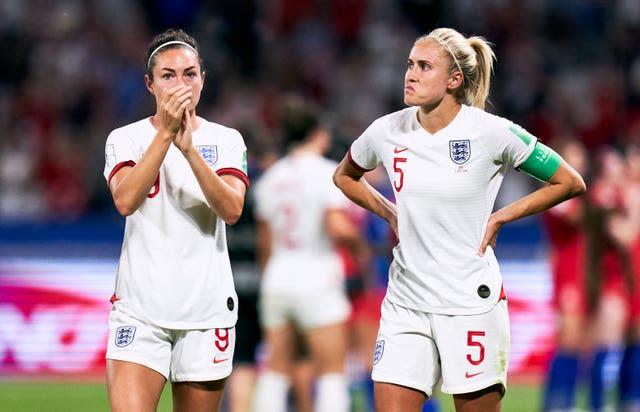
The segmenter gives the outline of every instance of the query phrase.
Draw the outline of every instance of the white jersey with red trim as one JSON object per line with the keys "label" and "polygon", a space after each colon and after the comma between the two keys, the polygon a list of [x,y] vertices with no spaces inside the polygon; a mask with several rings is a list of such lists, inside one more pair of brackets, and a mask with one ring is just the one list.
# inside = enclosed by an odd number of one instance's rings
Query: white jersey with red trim
{"label": "white jersey with red trim", "polygon": [[269,223],[272,237],[271,253],[261,284],[261,292],[266,293],[290,293],[294,291],[302,294],[311,292],[316,293],[343,287],[344,277],[344,266],[341,259],[332,246],[325,230],[324,223],[325,211],[333,209],[347,209],[348,200],[333,183],[331,177],[338,163],[311,153],[299,153],[282,158],[267,170],[255,185],[256,215]]}
{"label": "white jersey with red trim", "polygon": [[349,158],[354,166],[363,170],[370,170],[381,164],[385,167],[393,187],[397,204],[399,244],[393,249],[394,261],[390,270],[387,296],[390,301],[404,307],[433,313],[453,315],[478,314],[490,310],[500,297],[502,281],[496,257],[490,246],[482,258],[477,254],[504,175],[509,165],[518,166],[532,153],[536,139],[514,123],[474,107],[464,105],[451,123],[433,135],[427,132],[417,121],[417,107],[410,107],[382,117],[373,122],[349,149]]}
{"label": "white jersey with red trim", "polygon": [[[116,304],[120,310],[162,327],[174,329],[203,329],[234,326],[237,319],[237,301],[227,249],[225,222],[212,212],[191,168],[179,149],[172,144],[165,157],[154,185],[146,199],[134,213],[126,218],[123,245],[117,271],[115,290]],[[220,175],[233,174],[248,184],[246,164],[246,147],[241,135],[236,130],[201,119],[201,124],[192,134],[193,144],[200,152],[207,164]],[[157,132],[148,118],[111,131],[106,143],[104,176],[108,180],[123,166],[133,166],[139,161]]]}

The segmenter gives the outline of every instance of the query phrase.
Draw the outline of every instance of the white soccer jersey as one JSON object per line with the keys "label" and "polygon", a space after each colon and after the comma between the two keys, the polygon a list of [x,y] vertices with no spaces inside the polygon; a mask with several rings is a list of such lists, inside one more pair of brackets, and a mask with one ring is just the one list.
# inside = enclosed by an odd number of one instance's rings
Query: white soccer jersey
{"label": "white soccer jersey", "polygon": [[500,186],[508,165],[519,166],[532,152],[536,139],[518,126],[507,120],[474,107],[464,106],[449,125],[431,136],[419,123],[417,117],[418,107],[410,107],[377,119],[351,146],[348,156],[354,166],[368,171],[383,163],[394,189],[398,212],[398,229],[399,243],[393,251],[394,261],[390,270],[387,297],[393,303],[417,310],[450,315],[476,314],[488,311],[499,299],[502,281],[494,251],[489,247],[483,257],[477,255]]}
{"label": "white soccer jersey", "polygon": [[301,153],[284,157],[267,170],[258,182],[255,190],[256,216],[269,222],[272,233],[272,247],[270,259],[263,274],[261,289],[262,293],[289,293],[294,290],[299,294],[316,293],[343,287],[344,275],[344,268],[341,260],[328,239],[324,226],[324,215],[327,210],[348,207],[348,199],[333,185],[332,176],[337,164],[320,156],[308,153]]}
{"label": "white soccer jersey", "polygon": [[[227,249],[225,225],[222,219],[212,212],[190,166],[180,151],[172,143],[161,166],[155,183],[146,199],[134,213],[126,218],[125,232],[115,285],[116,304],[120,310],[162,327],[174,329],[202,329],[234,326],[237,319],[237,301]],[[248,184],[246,172],[246,147],[240,134],[235,130],[202,119],[200,127],[192,133],[193,143],[205,160],[218,175],[233,174]],[[106,159],[104,175],[108,182],[120,167],[137,163],[157,132],[147,118],[112,131],[106,142]]]}

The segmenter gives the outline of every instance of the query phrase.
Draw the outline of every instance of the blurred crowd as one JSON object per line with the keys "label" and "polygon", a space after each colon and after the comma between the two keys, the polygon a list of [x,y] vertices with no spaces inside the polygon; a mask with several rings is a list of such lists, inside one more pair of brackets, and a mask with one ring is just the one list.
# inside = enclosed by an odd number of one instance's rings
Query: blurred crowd
{"label": "blurred crowd", "polygon": [[[606,145],[615,148],[640,139],[640,3],[634,0],[601,1],[591,0],[496,0],[481,2],[466,0],[219,0],[211,2],[196,0],[117,0],[106,2],[94,0],[3,0],[0,4],[0,215],[1,219],[24,219],[63,216],[72,219],[90,212],[112,213],[112,207],[102,175],[104,144],[108,130],[151,114],[153,101],[143,84],[145,46],[154,34],[170,26],[188,29],[199,40],[207,74],[200,114],[210,119],[242,130],[254,168],[260,169],[263,158],[279,154],[280,134],[276,111],[283,96],[295,92],[321,105],[334,127],[335,147],[331,155],[337,159],[364,127],[381,114],[402,108],[402,84],[408,50],[415,38],[437,26],[451,26],[466,34],[481,34],[494,44],[498,58],[488,110],[513,119],[548,143],[568,137],[577,138],[591,151]],[[532,183],[525,179],[526,184],[506,185],[502,196],[509,196],[509,190],[526,190]]]}
{"label": "blurred crowd", "polygon": [[[105,138],[111,130],[154,113],[154,102],[144,84],[144,51],[154,35],[169,27],[183,28],[198,39],[207,75],[198,113],[205,118],[241,130],[249,151],[249,177],[253,181],[284,152],[279,109],[290,94],[300,95],[321,107],[334,136],[329,158],[340,159],[352,141],[377,117],[404,107],[402,88],[407,56],[415,38],[437,27],[453,27],[466,35],[482,35],[493,44],[498,58],[487,110],[514,120],[545,143],[561,151],[569,141],[585,154],[585,175],[590,192],[578,221],[587,238],[590,261],[581,269],[586,277],[585,318],[589,320],[602,316],[609,332],[601,341],[592,341],[590,351],[622,350],[627,333],[640,342],[639,312],[624,293],[640,281],[638,272],[629,272],[625,265],[640,266],[638,248],[639,209],[640,107],[640,3],[636,0],[341,0],[56,0],[1,0],[0,5],[0,221],[64,218],[68,220],[115,212],[103,175]],[[351,285],[360,296],[354,308],[374,317],[363,321],[362,335],[372,334],[389,260],[389,246],[395,241],[384,222],[353,210],[374,253],[373,288]],[[253,262],[255,244],[252,199],[249,195],[243,218],[228,237],[237,289],[244,300],[255,298],[258,277]],[[598,292],[611,259],[616,261],[619,304],[609,303],[605,309],[619,312],[599,312]],[[507,174],[497,207],[530,192],[536,182],[521,173]],[[568,351],[583,350],[584,335],[573,334],[558,346]],[[375,171],[366,177],[384,193],[386,177]],[[360,362],[353,362],[351,375],[366,374]],[[627,329],[630,318],[636,321],[632,334]],[[371,336],[361,338],[368,352]],[[616,334],[611,319],[621,319]],[[574,388],[560,388],[573,396]],[[558,368],[566,371],[566,360]]]}

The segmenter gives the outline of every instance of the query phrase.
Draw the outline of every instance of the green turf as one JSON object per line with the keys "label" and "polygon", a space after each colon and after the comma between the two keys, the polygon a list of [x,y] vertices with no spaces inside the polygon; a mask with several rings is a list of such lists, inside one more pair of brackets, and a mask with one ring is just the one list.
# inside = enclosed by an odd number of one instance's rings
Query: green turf
{"label": "green turf", "polygon": [[[107,397],[106,386],[102,383],[41,382],[37,381],[20,382],[12,381],[0,381],[0,411],[23,412],[94,412],[109,411]],[[502,410],[506,412],[537,412],[539,408],[540,387],[532,385],[511,385],[504,399]],[[454,412],[451,396],[438,393],[437,397],[440,402],[440,412]],[[162,396],[158,410],[160,412],[171,412],[171,399],[170,390],[167,386]]]}
{"label": "green turf", "polygon": [[[99,383],[44,382],[34,381],[22,382],[8,381],[0,381],[0,411],[27,412],[109,412],[107,393],[105,384]],[[158,410],[158,412],[171,412],[171,395],[168,386],[163,393]]]}
{"label": "green turf", "polygon": [[[519,384],[517,385],[509,385],[507,392],[502,403],[502,411],[507,412],[538,412],[540,409],[541,388],[536,385],[525,385]],[[437,393],[436,396],[439,401],[440,408],[440,412],[454,412],[453,400],[451,395]]]}

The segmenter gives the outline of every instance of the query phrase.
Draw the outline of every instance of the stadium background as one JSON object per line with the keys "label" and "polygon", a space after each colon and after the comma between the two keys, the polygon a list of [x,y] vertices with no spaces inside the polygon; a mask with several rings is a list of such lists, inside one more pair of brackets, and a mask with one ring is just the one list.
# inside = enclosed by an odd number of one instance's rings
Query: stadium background
{"label": "stadium background", "polygon": [[[71,382],[102,379],[108,310],[124,221],[115,212],[102,175],[105,139],[110,130],[153,113],[153,102],[143,85],[144,53],[152,35],[171,26],[185,28],[199,40],[207,77],[198,113],[208,119],[241,129],[248,146],[250,160],[256,169],[262,156],[277,151],[279,136],[276,108],[286,95],[294,92],[318,103],[332,120],[336,141],[331,156],[339,158],[351,142],[374,118],[402,107],[402,80],[409,47],[417,36],[439,26],[450,26],[468,35],[481,34],[494,44],[498,58],[488,110],[512,119],[547,142],[558,136],[576,136],[591,150],[640,137],[640,3],[634,0],[603,1],[589,0],[439,0],[231,0],[89,1],[1,0],[0,15],[0,385],[36,379]],[[510,376],[535,382],[543,371],[552,347],[553,330],[545,234],[538,217],[508,225],[497,243],[511,309],[513,343]],[[253,242],[251,227],[229,228],[230,247],[236,251],[234,262],[240,274],[253,270],[241,251]],[[498,199],[498,207],[536,187],[534,181],[510,172]]]}

